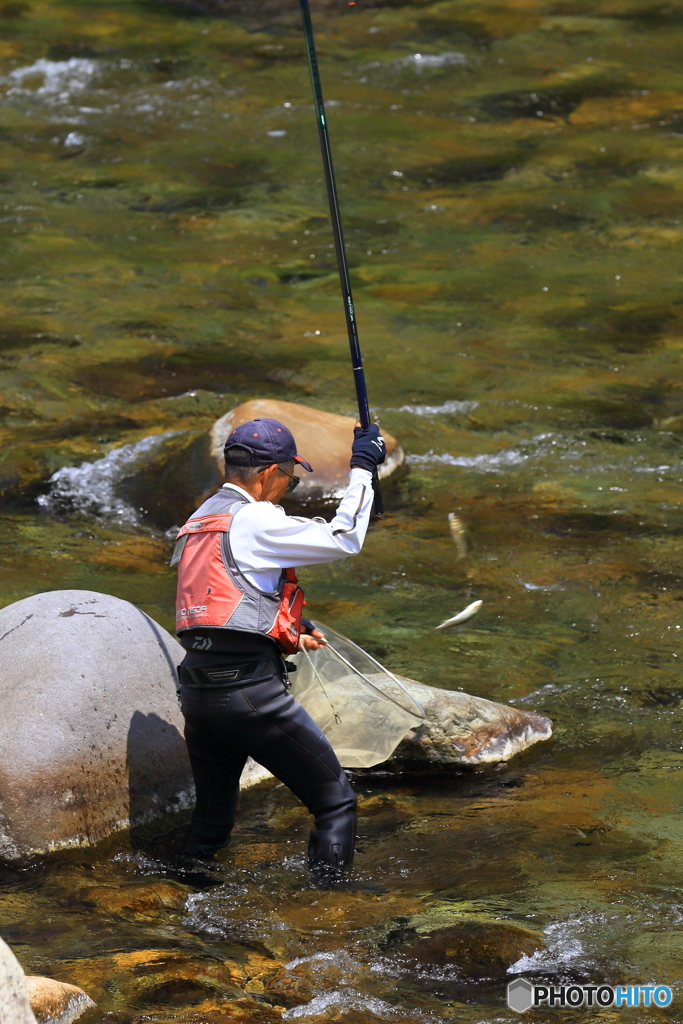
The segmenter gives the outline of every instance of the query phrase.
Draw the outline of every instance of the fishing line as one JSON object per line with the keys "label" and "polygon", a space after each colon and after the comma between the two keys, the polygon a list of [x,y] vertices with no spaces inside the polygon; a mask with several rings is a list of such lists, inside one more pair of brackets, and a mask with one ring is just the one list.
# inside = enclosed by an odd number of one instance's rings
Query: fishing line
{"label": "fishing line", "polygon": [[[422,721],[426,718],[424,710],[419,703],[401,683],[390,673],[389,673],[411,700],[419,709],[421,714],[416,714],[414,710],[407,708],[398,701],[383,690],[369,679],[337,650],[328,641],[325,645],[326,649],[330,649],[341,661],[357,675],[370,687],[377,692],[385,699],[393,703],[406,713]],[[379,667],[386,671],[379,663],[371,659]]]}
{"label": "fishing line", "polygon": [[326,690],[323,682],[313,662],[307,649],[304,646],[303,651],[316,678],[328,702],[333,713],[336,724],[340,725],[342,724],[342,720]]}

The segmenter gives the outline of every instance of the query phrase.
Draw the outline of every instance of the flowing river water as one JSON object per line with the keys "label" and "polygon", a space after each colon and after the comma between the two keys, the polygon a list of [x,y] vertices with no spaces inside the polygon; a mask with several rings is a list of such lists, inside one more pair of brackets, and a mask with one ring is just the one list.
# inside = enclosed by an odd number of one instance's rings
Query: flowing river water
{"label": "flowing river water", "polygon": [[[235,842],[209,877],[174,875],[168,859],[183,829],[180,818],[28,866],[0,871],[0,930],[28,970],[80,984],[99,1002],[83,1021],[207,1022],[300,1020],[505,1022],[520,1019],[503,1004],[507,977],[672,984],[670,1010],[548,1010],[531,1017],[545,1021],[683,1020],[683,684],[681,680],[683,348],[683,4],[678,0],[451,0],[330,3],[313,8],[372,405],[407,453],[407,467],[385,487],[386,517],[373,525],[360,558],[303,572],[312,611],[404,675],[550,714],[556,737],[508,766],[424,777],[357,772],[361,832],[356,878],[346,889],[315,889],[303,869],[307,815],[281,786],[246,793]],[[217,416],[244,399],[270,396],[352,414],[353,393],[300,26],[294,3],[196,0],[2,0],[0,48],[0,369],[3,604],[55,587],[101,590],[134,601],[170,629],[174,586],[168,530],[192,509],[192,448]],[[459,561],[446,522],[452,510],[469,524],[473,552]],[[431,627],[477,598],[485,605],[468,625],[434,634]]]}

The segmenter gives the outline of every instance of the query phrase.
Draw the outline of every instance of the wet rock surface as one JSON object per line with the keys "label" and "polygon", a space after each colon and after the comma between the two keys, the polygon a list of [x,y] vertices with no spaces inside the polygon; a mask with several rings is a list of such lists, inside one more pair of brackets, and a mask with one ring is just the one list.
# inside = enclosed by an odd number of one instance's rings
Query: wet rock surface
{"label": "wet rock surface", "polygon": [[[223,447],[230,432],[236,427],[249,420],[263,417],[279,420],[293,432],[298,453],[313,466],[313,474],[303,470],[298,474],[301,480],[296,493],[301,497],[312,495],[340,495],[348,483],[350,453],[353,436],[354,419],[290,402],[267,400],[254,400],[243,404],[227,413],[216,422],[211,431],[211,450],[222,475],[224,471]],[[404,454],[397,441],[392,435],[383,431],[387,452],[385,462],[378,470],[380,479],[390,476],[403,462]]]}
{"label": "wet rock surface", "polygon": [[422,917],[399,922],[397,927],[389,932],[381,947],[384,951],[400,955],[406,966],[415,971],[422,984],[428,990],[461,999],[470,984],[486,985],[491,984],[500,989],[507,979],[510,968],[524,957],[530,957],[544,948],[543,935],[509,921],[484,920],[464,915],[446,927],[435,927]]}
{"label": "wet rock surface", "polygon": [[70,1024],[95,1005],[92,999],[81,989],[76,986],[41,976],[26,976],[26,983],[30,1005],[38,1024]]}
{"label": "wet rock surface", "polygon": [[426,722],[410,732],[400,744],[386,765],[398,768],[402,763],[419,765],[480,764],[505,761],[536,743],[552,737],[552,721],[544,715],[503,705],[464,693],[433,688],[402,677],[401,681],[425,710]]}
{"label": "wet rock surface", "polygon": [[191,776],[182,733],[182,720],[175,697],[172,677],[181,647],[151,619],[132,605],[107,595],[80,591],[62,591],[40,594],[8,606],[0,612],[2,766],[0,784],[3,810],[1,840],[2,855],[13,860],[71,844],[95,842],[126,822],[138,822],[189,802],[192,796]]}

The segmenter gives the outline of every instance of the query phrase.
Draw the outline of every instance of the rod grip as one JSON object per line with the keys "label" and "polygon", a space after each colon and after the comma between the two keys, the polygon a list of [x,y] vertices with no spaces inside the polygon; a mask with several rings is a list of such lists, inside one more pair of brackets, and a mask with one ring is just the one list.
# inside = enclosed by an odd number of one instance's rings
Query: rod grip
{"label": "rod grip", "polygon": [[380,516],[384,514],[384,507],[380,487],[378,474],[376,470],[373,474],[372,480],[374,504],[374,511],[375,515]]}

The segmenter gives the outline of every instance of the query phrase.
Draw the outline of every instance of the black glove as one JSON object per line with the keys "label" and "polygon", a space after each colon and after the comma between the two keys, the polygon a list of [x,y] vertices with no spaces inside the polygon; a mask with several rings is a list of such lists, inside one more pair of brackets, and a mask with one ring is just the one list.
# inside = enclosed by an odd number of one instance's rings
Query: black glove
{"label": "black glove", "polygon": [[368,428],[354,427],[354,440],[352,446],[352,455],[349,466],[365,469],[374,474],[378,465],[384,462],[386,454],[386,447],[385,442],[379,431],[379,426],[371,423]]}
{"label": "black glove", "polygon": [[316,627],[314,626],[313,622],[309,620],[302,617],[301,620],[301,627],[302,625],[301,633],[303,634],[312,635]]}

